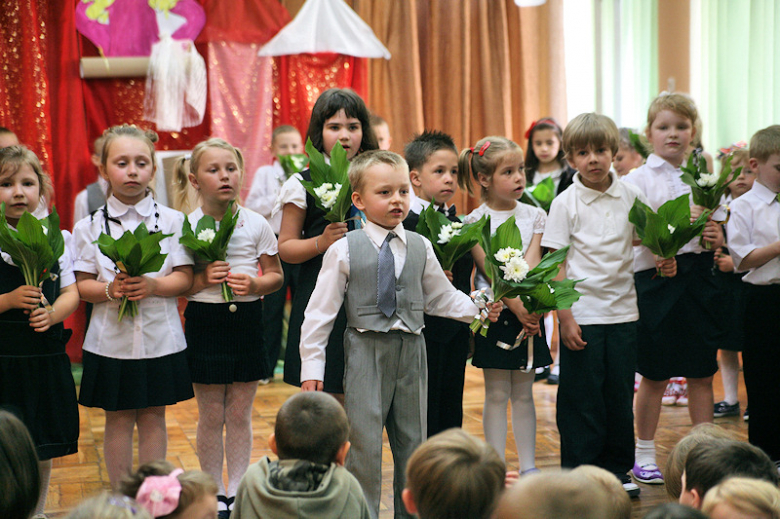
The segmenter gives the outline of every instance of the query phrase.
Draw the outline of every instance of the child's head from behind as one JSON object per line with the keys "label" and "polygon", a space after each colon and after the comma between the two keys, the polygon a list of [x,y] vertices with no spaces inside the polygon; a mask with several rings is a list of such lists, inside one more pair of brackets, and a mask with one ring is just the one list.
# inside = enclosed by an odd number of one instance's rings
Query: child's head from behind
{"label": "child's head from behind", "polygon": [[529,174],[537,170],[541,166],[552,166],[556,169],[563,166],[564,160],[564,152],[562,146],[562,129],[554,119],[550,117],[544,117],[532,123],[525,135],[528,141],[527,146],[527,154],[525,166],[526,173]]}
{"label": "child's head from behind", "polygon": [[40,490],[40,480],[38,459],[33,441],[26,427],[16,416],[5,410],[0,410],[0,517],[11,519],[26,519],[30,517],[38,501]]}
{"label": "child's head from behind", "polygon": [[32,213],[38,207],[41,197],[49,197],[52,192],[52,185],[50,177],[44,172],[36,154],[20,144],[0,149],[0,202],[6,202],[6,215],[10,223],[14,225],[25,211]]}
{"label": "child's head from behind", "polygon": [[682,479],[682,490],[679,501],[683,504],[699,508],[707,491],[728,477],[737,476],[749,477],[768,481],[774,485],[778,484],[778,473],[774,464],[762,450],[748,443],[740,441],[712,439],[701,443],[693,447],[686,458],[685,469]]}
{"label": "child's head from behind", "polygon": [[572,474],[581,475],[594,481],[602,487],[609,497],[610,513],[605,519],[630,519],[632,510],[631,500],[620,482],[612,473],[602,468],[591,465],[582,465],[572,470]]}
{"label": "child's head from behind", "polygon": [[[175,168],[175,177],[180,180],[185,174],[193,188],[197,190],[206,203],[217,203],[225,206],[239,196],[244,172],[244,163],[243,156],[240,151],[224,140],[217,138],[211,138],[196,145],[189,158],[188,172],[186,168],[187,161],[186,157],[181,157],[177,162]],[[186,185],[181,182],[177,182],[177,186]]]}
{"label": "child's head from behind", "polygon": [[603,487],[587,477],[564,471],[555,473],[544,473],[523,477],[512,487],[505,491],[499,501],[496,511],[493,516],[494,519],[603,519],[610,516],[610,506],[609,497]]}
{"label": "child's head from behind", "polygon": [[[198,470],[183,471],[176,468],[168,461],[162,460],[141,465],[137,472],[124,478],[119,484],[119,491],[126,496],[135,499],[156,518],[169,519],[210,519],[216,515],[217,503],[216,497],[218,489],[216,484],[211,476]],[[161,501],[155,496],[165,496]]]}
{"label": "child's head from behind", "polygon": [[147,189],[154,176],[156,168],[154,143],[158,140],[157,134],[151,131],[146,131],[130,125],[122,125],[109,128],[104,133],[105,138],[101,157],[100,174],[110,185],[110,190],[119,201],[128,205],[133,205],[145,198],[147,193]]}
{"label": "child's head from behind", "polygon": [[702,423],[693,427],[688,434],[679,441],[670,451],[664,470],[664,480],[666,491],[669,497],[674,500],[678,500],[682,491],[682,475],[685,469],[685,463],[689,452],[697,445],[703,442],[714,439],[732,440],[736,439],[732,433],[725,429],[712,423]]}
{"label": "child's head from behind", "polygon": [[0,127],[0,148],[12,146],[20,144],[19,140],[16,134],[11,130],[5,127]]}
{"label": "child's head from behind", "polygon": [[300,132],[294,126],[288,125],[282,125],[275,128],[272,133],[271,146],[271,151],[277,158],[284,155],[297,154],[303,153],[304,148]]}
{"label": "child's head from behind", "polygon": [[458,183],[461,188],[473,193],[471,179],[475,180],[481,187],[481,199],[491,205],[510,206],[514,207],[511,202],[520,198],[525,188],[526,180],[524,168],[523,151],[516,143],[504,137],[496,136],[489,136],[480,140],[471,148],[464,149],[460,154],[458,164]]}
{"label": "child's head from behind", "polygon": [[347,417],[343,408],[333,396],[321,392],[302,392],[292,396],[282,405],[277,414],[274,434],[268,439],[272,449],[278,456],[280,460],[293,459],[303,460],[323,465],[334,463],[342,464],[349,447],[348,439],[349,429]]}
{"label": "child's head from behind", "polygon": [[461,429],[453,428],[433,436],[415,450],[407,465],[407,487],[403,492],[403,500],[408,511],[417,515],[422,519],[443,519],[463,517],[478,519],[488,517],[494,508],[498,496],[503,487],[505,475],[505,465],[493,448],[485,442],[470,435]]}
{"label": "child's head from behind", "polygon": [[354,205],[359,209],[364,212],[368,220],[386,229],[393,229],[405,219],[409,211],[411,187],[407,162],[399,155],[389,151],[375,150],[357,156],[351,163],[349,169],[349,175],[350,183],[353,189],[352,200]]}
{"label": "child's head from behind", "polygon": [[676,503],[665,503],[654,508],[644,516],[644,519],[708,519],[708,516],[702,512],[696,509]]}
{"label": "child's head from behind", "polygon": [[351,159],[360,152],[378,149],[376,138],[370,124],[370,114],[363,101],[352,89],[342,89],[334,88],[323,92],[317,100],[313,108],[307,133],[307,138],[311,139],[313,147],[329,156],[334,145],[339,141],[345,149],[348,159]]}
{"label": "child's head from behind", "polygon": [[458,151],[452,138],[445,133],[434,130],[427,130],[416,136],[404,147],[404,155],[410,170],[410,179],[417,192],[418,196],[427,201],[435,199],[436,203],[447,204],[454,194],[458,178]]}
{"label": "child's head from behind", "polygon": [[681,164],[696,133],[694,124],[698,118],[698,112],[694,102],[690,97],[677,93],[659,95],[651,102],[648,112],[646,135],[653,148],[654,153],[676,167]]}
{"label": "child's head from behind", "polygon": [[136,501],[128,496],[114,493],[107,491],[103,492],[80,503],[67,517],[67,519],[152,519],[153,517],[146,509]]}
{"label": "child's head from behind", "polygon": [[773,125],[758,131],[751,139],[750,144],[750,155],[749,164],[751,168],[756,175],[757,180],[766,187],[774,192],[780,192],[780,125]]}
{"label": "child's head from behind", "polygon": [[578,171],[580,179],[586,187],[604,192],[611,185],[610,172],[612,161],[618,149],[619,133],[616,125],[609,117],[594,113],[585,113],[577,116],[568,124],[563,134],[563,147],[565,155],[570,165]]}
{"label": "child's head from behind", "polygon": [[756,479],[739,477],[734,477],[721,482],[706,493],[701,510],[712,519],[780,519],[780,489],[768,482]]}
{"label": "child's head from behind", "polygon": [[619,131],[620,138],[617,152],[614,157],[613,166],[618,176],[624,176],[644,163],[644,157],[635,148],[631,141],[630,137],[629,128],[620,128]]}
{"label": "child's head from behind", "polygon": [[377,140],[378,149],[383,150],[389,150],[392,144],[392,139],[387,121],[381,117],[375,114],[371,114],[370,119],[370,124]]}

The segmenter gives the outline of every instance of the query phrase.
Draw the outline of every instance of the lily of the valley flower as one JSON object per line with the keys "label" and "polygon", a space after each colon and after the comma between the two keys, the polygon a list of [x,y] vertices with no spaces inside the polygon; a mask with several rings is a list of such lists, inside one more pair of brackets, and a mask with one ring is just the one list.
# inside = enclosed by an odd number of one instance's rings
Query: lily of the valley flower
{"label": "lily of the valley flower", "polygon": [[336,203],[340,190],[341,192],[342,185],[338,183],[334,185],[330,183],[325,183],[313,190],[320,200],[322,204],[326,209],[330,209]]}
{"label": "lily of the valley flower", "polygon": [[198,234],[197,239],[211,244],[216,236],[216,232],[212,229],[204,229]]}
{"label": "lily of the valley flower", "polygon": [[671,235],[672,234],[675,232],[676,228],[673,226],[669,224],[667,224],[668,229]]}
{"label": "lily of the valley flower", "polygon": [[698,179],[696,179],[696,183],[701,187],[712,187],[716,185],[718,181],[718,176],[714,173],[701,173]]}

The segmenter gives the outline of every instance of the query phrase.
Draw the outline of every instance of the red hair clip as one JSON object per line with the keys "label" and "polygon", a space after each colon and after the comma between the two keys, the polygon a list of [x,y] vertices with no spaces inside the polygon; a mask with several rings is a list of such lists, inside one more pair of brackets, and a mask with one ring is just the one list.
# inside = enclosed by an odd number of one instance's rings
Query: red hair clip
{"label": "red hair clip", "polygon": [[526,131],[524,135],[525,139],[530,139],[532,132],[536,125],[541,124],[548,124],[557,127],[558,125],[554,119],[546,117],[532,122],[528,129]]}
{"label": "red hair clip", "polygon": [[478,156],[483,156],[485,152],[489,147],[491,144],[491,142],[490,141],[486,141],[479,150],[478,154],[480,155]]}

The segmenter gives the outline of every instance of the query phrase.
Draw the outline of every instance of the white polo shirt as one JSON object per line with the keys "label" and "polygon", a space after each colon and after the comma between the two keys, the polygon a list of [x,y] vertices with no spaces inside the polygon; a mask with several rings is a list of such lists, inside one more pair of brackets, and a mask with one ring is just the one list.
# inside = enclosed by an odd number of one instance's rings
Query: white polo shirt
{"label": "white polo shirt", "polygon": [[[727,232],[729,239],[728,247],[738,272],[743,272],[747,269],[739,269],[742,260],[755,249],[780,241],[780,202],[776,200],[777,195],[757,180],[753,185],[752,189],[732,202],[730,206],[731,210],[731,216],[727,225]],[[780,284],[780,258],[776,257],[760,267],[752,269],[742,278],[744,282],[759,285]]]}
{"label": "white polo shirt", "polygon": [[[229,264],[231,273],[247,274],[254,277],[258,275],[258,262],[261,255],[273,256],[278,254],[278,247],[277,240],[272,229],[266,219],[257,213],[247,208],[239,206],[239,216],[228,246],[226,260]],[[223,303],[220,283],[208,287],[188,297],[187,300],[205,303]],[[203,214],[202,208],[198,208],[188,216],[190,224],[194,230]],[[244,296],[234,295],[234,301],[239,302],[248,302],[255,301],[262,296],[252,294]],[[195,256],[195,273],[204,270],[207,264]],[[216,222],[218,230],[220,222]]]}
{"label": "white polo shirt", "polygon": [[638,320],[639,316],[633,274],[633,240],[638,239],[634,226],[628,220],[628,214],[636,198],[647,204],[646,198],[636,186],[619,181],[615,172],[610,172],[612,183],[605,193],[583,186],[579,173],[575,173],[572,187],[564,191],[553,200],[542,240],[542,246],[557,249],[570,245],[566,266],[567,278],[584,280],[575,286],[582,296],[572,307],[572,314],[579,325],[627,323]]}

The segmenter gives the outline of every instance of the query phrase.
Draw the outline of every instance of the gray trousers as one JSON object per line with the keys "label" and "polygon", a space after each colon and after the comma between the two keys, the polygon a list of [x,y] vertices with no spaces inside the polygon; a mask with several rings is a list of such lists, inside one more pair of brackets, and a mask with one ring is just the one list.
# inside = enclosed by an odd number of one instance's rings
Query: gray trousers
{"label": "gray trousers", "polygon": [[360,482],[373,519],[378,517],[381,493],[383,428],[386,428],[394,462],[394,518],[410,518],[414,516],[407,513],[401,497],[405,484],[406,463],[413,452],[426,438],[427,422],[427,365],[424,336],[395,331],[386,333],[372,332],[359,332],[349,327],[344,335],[345,365],[344,383],[346,412],[349,419],[351,448],[346,461],[346,467]]}

